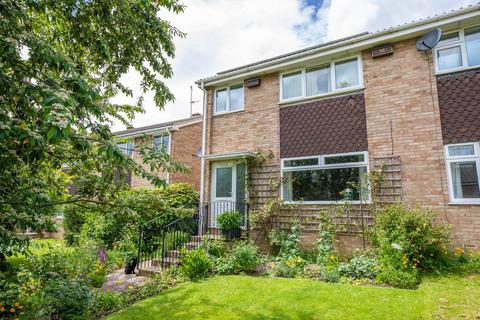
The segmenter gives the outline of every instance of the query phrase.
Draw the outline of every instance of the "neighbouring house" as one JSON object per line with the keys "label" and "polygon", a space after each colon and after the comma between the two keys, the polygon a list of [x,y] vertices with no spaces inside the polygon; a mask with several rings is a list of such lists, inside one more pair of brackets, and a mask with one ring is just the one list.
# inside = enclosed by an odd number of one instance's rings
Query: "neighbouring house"
{"label": "neighbouring house", "polygon": [[[189,174],[161,172],[156,173],[161,177],[165,179],[168,183],[174,183],[183,182],[191,184],[195,189],[200,190],[200,165],[202,126],[202,116],[196,113],[192,117],[184,119],[135,128],[130,128],[113,134],[123,140],[118,144],[123,151],[148,169],[143,163],[141,156],[136,150],[135,146],[139,146],[145,144],[153,144],[154,147],[166,149],[171,158],[187,166],[191,170]],[[133,187],[150,187],[151,183],[141,177],[130,175],[127,179],[127,183]]]}
{"label": "neighbouring house", "polygon": [[[372,33],[366,32],[224,71],[196,82],[204,91],[204,120],[201,194],[203,204],[209,208],[206,222],[208,228],[216,228],[216,217],[224,211],[234,209],[244,213],[247,224],[247,203],[254,210],[271,200],[279,198],[296,207],[279,214],[277,218],[287,224],[293,216],[302,222],[302,241],[306,246],[313,245],[318,232],[318,222],[315,217],[320,209],[342,201],[350,203],[354,209],[344,216],[336,217],[336,223],[343,225],[339,237],[344,248],[359,247],[361,240],[356,236],[361,216],[372,220],[365,208],[372,198],[371,189],[366,188],[365,173],[381,167],[385,180],[374,196],[384,203],[401,202],[429,207],[439,212],[441,220],[453,226],[453,239],[457,244],[480,249],[480,4],[443,14]],[[416,40],[436,27],[442,30],[441,40],[434,49],[422,52],[416,49]],[[257,162],[259,150],[263,154],[269,152],[273,155]]]}

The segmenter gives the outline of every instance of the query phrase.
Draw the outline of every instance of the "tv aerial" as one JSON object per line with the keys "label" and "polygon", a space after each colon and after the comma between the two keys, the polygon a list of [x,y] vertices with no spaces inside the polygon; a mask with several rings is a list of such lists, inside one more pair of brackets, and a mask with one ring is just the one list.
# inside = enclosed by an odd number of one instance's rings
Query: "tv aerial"
{"label": "tv aerial", "polygon": [[423,35],[417,40],[416,45],[418,51],[420,51],[424,52],[433,49],[439,42],[441,38],[442,34],[442,30],[438,28],[437,28]]}

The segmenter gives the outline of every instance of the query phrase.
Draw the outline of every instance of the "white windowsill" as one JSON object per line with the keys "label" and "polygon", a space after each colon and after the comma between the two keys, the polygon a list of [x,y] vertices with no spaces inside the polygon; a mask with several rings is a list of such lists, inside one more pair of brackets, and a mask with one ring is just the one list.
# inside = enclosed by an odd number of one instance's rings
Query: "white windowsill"
{"label": "white windowsill", "polygon": [[465,71],[476,69],[480,69],[480,65],[478,65],[476,66],[460,67],[452,69],[437,71],[433,74],[436,75],[443,75]]}
{"label": "white windowsill", "polygon": [[357,87],[359,86],[351,88],[350,88],[342,90],[338,90],[333,92],[330,92],[313,96],[308,96],[304,97],[304,96],[296,98],[292,98],[280,100],[278,103],[280,105],[287,105],[296,103],[301,102],[305,102],[322,98],[337,96],[356,92],[364,90],[363,86]]}
{"label": "white windowsill", "polygon": [[245,110],[246,109],[242,109],[240,110],[230,111],[214,113],[213,114],[212,116],[215,117],[219,116],[232,114],[237,113],[244,112]]}
{"label": "white windowsill", "polygon": [[449,200],[448,205],[480,205],[480,200],[474,200],[470,201],[450,201]]}

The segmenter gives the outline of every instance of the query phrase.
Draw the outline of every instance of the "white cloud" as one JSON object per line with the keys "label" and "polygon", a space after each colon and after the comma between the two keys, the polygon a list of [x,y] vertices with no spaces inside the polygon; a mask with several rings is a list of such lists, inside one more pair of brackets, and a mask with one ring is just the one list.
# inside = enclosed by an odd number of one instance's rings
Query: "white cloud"
{"label": "white cloud", "polygon": [[[165,81],[176,97],[176,101],[167,105],[164,111],[160,111],[154,105],[151,95],[147,95],[145,101],[146,113],[139,115],[133,122],[134,126],[141,126],[189,116],[190,85],[194,85],[195,80],[214,74],[219,71],[283,53],[327,40],[331,40],[365,31],[372,31],[422,18],[470,4],[474,4],[477,0],[429,0],[326,0],[315,13],[315,6],[305,6],[303,0],[185,0],[187,8],[183,14],[177,15],[166,14],[166,18],[181,30],[187,33],[187,37],[176,41],[176,56],[173,62],[174,78]],[[124,78],[124,82],[140,94],[140,77],[134,72],[129,72]],[[194,100],[200,100],[194,106],[194,111],[201,111],[203,97],[199,89],[194,89]],[[135,100],[119,96],[115,102],[131,102]],[[115,125],[114,130],[123,129],[122,125]]]}

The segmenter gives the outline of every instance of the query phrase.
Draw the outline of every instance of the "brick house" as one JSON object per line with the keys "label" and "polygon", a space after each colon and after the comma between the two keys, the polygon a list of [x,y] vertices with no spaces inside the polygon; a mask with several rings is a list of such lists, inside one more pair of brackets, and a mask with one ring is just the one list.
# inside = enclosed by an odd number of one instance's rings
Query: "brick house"
{"label": "brick house", "polygon": [[[371,202],[372,195],[359,186],[365,185],[364,174],[378,167],[383,168],[388,184],[379,191],[379,198],[386,202],[402,201],[409,205],[421,205],[438,210],[442,221],[453,225],[453,239],[457,244],[480,249],[480,4],[430,18],[371,33],[364,33],[322,44],[225,71],[196,82],[204,91],[204,117],[201,197],[204,203],[211,203],[208,215],[208,227],[215,227],[218,214],[232,208],[245,212],[244,201],[257,208],[271,199],[279,198],[289,203],[297,204],[295,211],[283,213],[286,222],[293,214],[302,222],[304,244],[312,244],[317,233],[314,215],[321,207],[330,206],[339,201],[346,201],[363,210],[362,204]],[[422,52],[417,50],[416,42],[419,37],[436,28],[442,29],[442,37],[435,49]],[[345,247],[358,246],[360,241],[348,228],[340,236]],[[250,166],[248,159],[253,159],[259,150],[272,152],[273,157]],[[342,220],[345,225],[354,225],[358,215],[354,213]]]}
{"label": "brick house", "polygon": [[[141,145],[147,143],[159,148],[165,148],[173,159],[187,166],[190,170],[189,174],[158,172],[158,175],[163,178],[169,183],[185,182],[191,184],[196,190],[200,190],[200,156],[202,124],[202,116],[198,114],[189,118],[147,126],[135,128],[131,128],[113,133],[118,137],[123,139],[119,145],[125,153],[133,157],[138,163],[142,164],[142,158],[135,150],[135,146]],[[128,182],[131,187],[150,187],[151,183],[141,177],[133,175],[128,177]]]}

